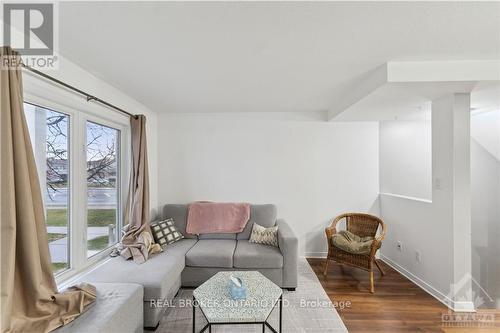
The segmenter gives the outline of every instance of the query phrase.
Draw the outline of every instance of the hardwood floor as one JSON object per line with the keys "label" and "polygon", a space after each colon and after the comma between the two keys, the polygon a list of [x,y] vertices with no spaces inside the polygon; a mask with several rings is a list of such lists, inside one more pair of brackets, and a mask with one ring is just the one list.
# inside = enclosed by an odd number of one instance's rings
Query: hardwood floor
{"label": "hardwood floor", "polygon": [[375,270],[375,294],[369,293],[369,274],[365,271],[349,267],[341,267],[338,263],[330,262],[327,277],[323,277],[324,259],[310,259],[308,261],[318,277],[321,283],[334,305],[338,303],[337,310],[348,329],[352,333],[382,332],[386,333],[405,332],[473,333],[500,333],[500,311],[494,311],[482,310],[477,313],[486,314],[492,314],[496,317],[494,327],[448,327],[443,325],[441,316],[448,313],[449,309],[409,280],[381,261],[380,262],[387,275],[382,277],[379,272]]}

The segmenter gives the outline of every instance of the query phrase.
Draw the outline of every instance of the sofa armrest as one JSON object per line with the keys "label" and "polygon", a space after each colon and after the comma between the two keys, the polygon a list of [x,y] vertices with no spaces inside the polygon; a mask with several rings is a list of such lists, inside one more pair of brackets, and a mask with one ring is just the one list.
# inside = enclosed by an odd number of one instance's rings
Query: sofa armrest
{"label": "sofa armrest", "polygon": [[283,279],[282,283],[284,288],[296,288],[297,284],[297,276],[298,254],[298,240],[292,229],[290,227],[283,219],[278,219],[276,223],[278,227],[278,241],[280,250],[283,256]]}

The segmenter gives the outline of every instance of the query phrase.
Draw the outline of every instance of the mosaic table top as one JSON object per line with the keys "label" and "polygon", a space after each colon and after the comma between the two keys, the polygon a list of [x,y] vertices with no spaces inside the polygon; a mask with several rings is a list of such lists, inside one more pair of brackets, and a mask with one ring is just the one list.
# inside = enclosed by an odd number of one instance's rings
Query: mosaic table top
{"label": "mosaic table top", "polygon": [[[194,290],[193,294],[199,306],[205,315],[209,323],[256,322],[265,322],[282,294],[282,289],[257,271],[223,271],[218,273]],[[246,298],[242,300],[232,300],[229,293],[229,285],[231,275],[241,279],[246,290]]]}

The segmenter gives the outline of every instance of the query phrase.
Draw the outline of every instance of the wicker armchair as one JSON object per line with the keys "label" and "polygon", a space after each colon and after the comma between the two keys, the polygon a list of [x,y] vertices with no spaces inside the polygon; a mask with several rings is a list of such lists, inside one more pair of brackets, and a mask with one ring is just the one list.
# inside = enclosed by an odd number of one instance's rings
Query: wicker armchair
{"label": "wicker armchair", "polygon": [[[360,213],[347,213],[339,216],[334,219],[329,227],[325,229],[328,242],[328,253],[325,262],[324,275],[327,276],[328,264],[330,259],[340,264],[352,266],[368,271],[370,275],[370,291],[374,294],[374,283],[373,266],[374,262],[382,275],[386,274],[376,260],[375,255],[378,249],[381,247],[382,241],[386,233],[386,225],[380,218],[368,214]],[[363,237],[369,236],[374,238],[369,255],[353,254],[345,251],[334,246],[331,241],[333,236],[337,231],[336,226],[342,219],[346,219],[346,226],[347,230],[358,236]],[[380,234],[376,237],[379,226],[382,228]]]}

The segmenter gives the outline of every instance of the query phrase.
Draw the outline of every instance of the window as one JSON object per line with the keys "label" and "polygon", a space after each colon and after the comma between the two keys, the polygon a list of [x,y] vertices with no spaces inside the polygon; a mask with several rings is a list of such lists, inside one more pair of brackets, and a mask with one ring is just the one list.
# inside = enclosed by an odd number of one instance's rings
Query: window
{"label": "window", "polygon": [[119,131],[112,128],[88,121],[86,124],[86,133],[87,195],[87,257],[90,257],[116,243],[117,240],[119,208],[118,210],[119,187],[119,168],[118,164],[119,158]]}
{"label": "window", "polygon": [[66,270],[70,267],[70,255],[69,218],[70,214],[69,207],[70,186],[69,129],[69,115],[26,103],[24,108],[40,180],[45,210],[49,246],[52,262],[52,269],[56,273]]}
{"label": "window", "polygon": [[76,112],[67,107],[47,101],[51,108],[29,102],[23,104],[40,181],[45,209],[49,248],[51,256],[53,271],[58,277],[59,281],[74,274],[107,255],[111,247],[118,242],[122,223],[122,198],[127,185],[122,183],[123,166],[122,159],[129,155],[121,146],[124,134],[128,129],[128,120],[120,119],[116,122],[96,116],[94,112],[88,114],[81,111]]}

